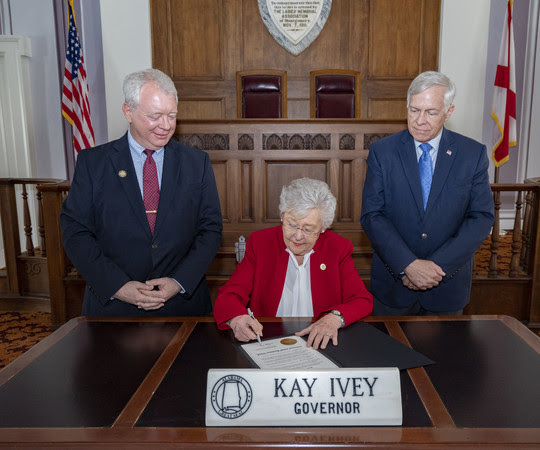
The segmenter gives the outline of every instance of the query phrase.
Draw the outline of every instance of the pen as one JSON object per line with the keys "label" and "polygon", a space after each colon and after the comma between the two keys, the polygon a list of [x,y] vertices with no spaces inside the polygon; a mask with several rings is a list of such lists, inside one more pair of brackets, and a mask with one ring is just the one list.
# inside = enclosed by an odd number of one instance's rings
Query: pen
{"label": "pen", "polygon": [[[248,314],[252,319],[256,320],[255,317],[250,308],[247,308]],[[262,344],[259,334],[256,334],[256,335],[259,345],[263,345]]]}

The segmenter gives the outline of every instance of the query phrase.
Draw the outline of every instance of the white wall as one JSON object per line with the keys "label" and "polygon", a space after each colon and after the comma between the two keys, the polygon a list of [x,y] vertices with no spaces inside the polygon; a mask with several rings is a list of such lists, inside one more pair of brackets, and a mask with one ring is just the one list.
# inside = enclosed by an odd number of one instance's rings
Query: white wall
{"label": "white wall", "polygon": [[127,123],[121,109],[123,101],[122,84],[124,77],[128,74],[138,70],[151,67],[152,62],[151,51],[149,0],[100,0],[102,27],[103,57],[105,76],[105,84],[108,125],[108,134],[110,141],[119,137],[128,129]]}
{"label": "white wall", "polygon": [[490,0],[442,0],[439,63],[439,70],[451,78],[456,85],[457,91],[454,103],[456,107],[454,112],[447,124],[448,128],[482,142],[482,129],[484,109],[484,89],[486,77],[487,48],[489,29],[489,22]]}

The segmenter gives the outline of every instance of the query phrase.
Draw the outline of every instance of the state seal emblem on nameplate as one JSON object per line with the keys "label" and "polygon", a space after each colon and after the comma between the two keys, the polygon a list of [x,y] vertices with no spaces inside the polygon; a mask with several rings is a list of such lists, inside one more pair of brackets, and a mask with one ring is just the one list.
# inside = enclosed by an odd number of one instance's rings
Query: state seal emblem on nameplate
{"label": "state seal emblem on nameplate", "polygon": [[322,30],[329,15],[332,3],[332,0],[258,0],[259,10],[264,23],[269,32],[281,46],[294,55],[298,55],[303,51],[315,40]]}

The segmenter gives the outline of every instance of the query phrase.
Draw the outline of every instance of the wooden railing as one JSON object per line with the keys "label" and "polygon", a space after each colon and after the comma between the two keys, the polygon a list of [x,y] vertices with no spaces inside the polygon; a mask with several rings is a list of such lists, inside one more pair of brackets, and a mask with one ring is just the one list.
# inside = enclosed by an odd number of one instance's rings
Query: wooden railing
{"label": "wooden railing", "polygon": [[[540,198],[540,179],[529,179],[523,184],[495,184],[491,186],[493,192],[495,211],[495,220],[491,234],[476,254],[470,304],[464,309],[467,314],[481,314],[492,311],[498,314],[506,314],[528,322],[531,327],[540,327],[540,272],[538,266],[540,259],[540,238],[539,234],[540,212],[539,204]],[[502,230],[500,215],[504,205],[504,211],[513,210],[513,223],[510,229]]]}
{"label": "wooden railing", "polygon": [[[48,254],[47,261],[49,281],[51,320],[53,327],[59,326],[71,318],[79,316],[81,311],[82,301],[85,283],[75,271],[64,250],[62,242],[59,218],[63,202],[69,191],[70,185],[69,181],[63,181],[56,184],[39,185],[38,189],[41,193],[45,213],[44,217],[45,235],[50,249],[56,249]],[[69,276],[76,279],[79,287],[77,292],[70,292]]]}
{"label": "wooden railing", "polygon": [[[536,234],[537,230],[538,214],[536,206],[540,185],[529,183],[527,184],[495,184],[491,185],[494,201],[495,220],[489,240],[489,261],[486,268],[488,277],[495,278],[501,275],[506,275],[510,277],[517,277],[525,275],[532,275],[535,243],[537,238]],[[507,230],[501,230],[501,223],[500,212],[503,201],[507,210],[512,209],[513,213],[512,228]],[[506,261],[501,265],[499,252],[501,245],[504,246],[504,254]],[[479,274],[478,263],[475,268],[475,274]],[[502,198],[506,194],[506,198]]]}
{"label": "wooden railing", "polygon": [[[540,324],[540,252],[539,223],[540,179],[531,179],[522,184],[500,184],[492,185],[495,207],[495,221],[492,234],[484,243],[476,255],[471,301],[464,312],[470,314],[507,314],[534,325]],[[85,283],[67,257],[62,246],[59,219],[62,203],[69,190],[70,185],[67,181],[28,179],[0,179],[0,214],[6,257],[7,281],[9,296],[22,298],[27,294],[28,276],[21,261],[27,258],[41,258],[46,266],[47,288],[44,295],[50,295],[50,307],[53,325],[60,325],[69,319],[80,314]],[[31,185],[37,185],[37,223],[32,223],[27,188]],[[214,269],[208,273],[209,284],[213,293],[230,276],[230,272],[216,273]],[[513,211],[513,224],[510,230],[501,229],[501,209]],[[365,281],[369,285],[369,275],[364,258],[355,262]],[[22,215],[26,251],[20,252],[19,219]],[[228,250],[221,247],[216,258],[230,257]],[[19,202],[23,210],[17,208],[16,185],[21,185]],[[37,230],[39,245],[35,246],[32,238],[33,230]]]}
{"label": "wooden railing", "polygon": [[[44,212],[41,192],[35,188],[40,184],[56,184],[61,180],[51,179],[4,178],[0,180],[0,217],[2,229],[6,277],[0,288],[0,298],[6,301],[12,300],[16,301],[25,298],[34,301],[38,298],[49,298],[49,287],[47,269],[47,241],[45,237]],[[22,227],[23,233],[19,233]]]}

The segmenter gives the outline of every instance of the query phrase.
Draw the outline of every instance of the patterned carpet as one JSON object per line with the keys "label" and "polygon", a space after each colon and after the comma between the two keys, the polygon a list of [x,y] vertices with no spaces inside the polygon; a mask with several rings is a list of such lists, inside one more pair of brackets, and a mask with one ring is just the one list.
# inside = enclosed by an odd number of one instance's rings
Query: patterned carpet
{"label": "patterned carpet", "polygon": [[[512,234],[504,234],[499,237],[497,265],[497,272],[501,275],[508,275],[510,267],[512,252]],[[490,246],[491,248],[491,236],[488,236],[480,247],[475,256],[475,272],[479,275],[487,275],[489,271],[489,266],[491,255]]]}
{"label": "patterned carpet", "polygon": [[4,367],[41,340],[51,333],[50,326],[51,324],[50,313],[36,312],[0,312],[0,368]]}

